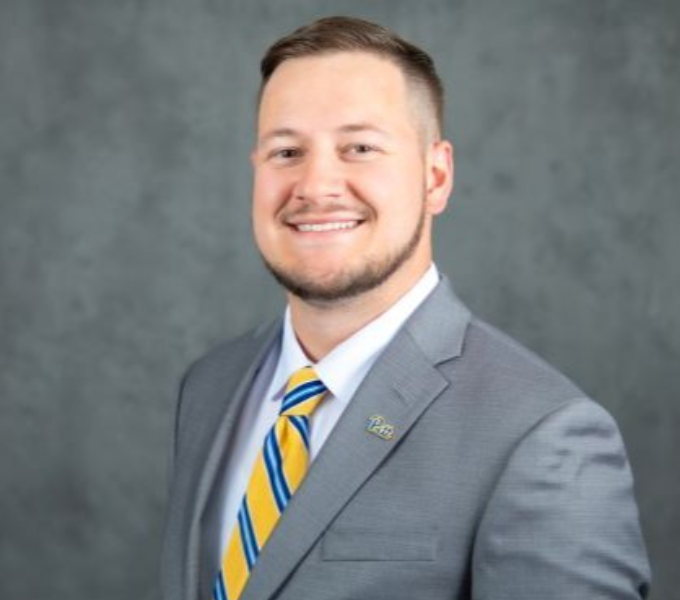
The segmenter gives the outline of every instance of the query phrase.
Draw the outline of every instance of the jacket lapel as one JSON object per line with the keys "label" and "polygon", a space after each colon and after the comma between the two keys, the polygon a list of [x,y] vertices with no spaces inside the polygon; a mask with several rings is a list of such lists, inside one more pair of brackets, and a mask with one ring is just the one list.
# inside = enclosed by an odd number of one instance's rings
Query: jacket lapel
{"label": "jacket lapel", "polygon": [[[266,600],[274,594],[354,494],[398,445],[429,404],[450,384],[434,366],[460,354],[469,313],[454,297],[444,280],[396,336],[369,373],[335,427],[286,510],[261,554],[242,595],[242,600]],[[375,416],[381,417],[394,428],[391,440],[367,431],[368,420]]]}
{"label": "jacket lapel", "polygon": [[202,560],[201,523],[215,484],[218,479],[219,469],[223,468],[223,457],[230,444],[238,422],[238,418],[254,379],[268,352],[280,333],[281,321],[257,331],[240,351],[240,359],[228,369],[215,373],[215,379],[211,387],[215,395],[201,400],[206,404],[205,410],[210,413],[203,416],[201,422],[214,424],[214,430],[203,436],[207,443],[203,467],[197,477],[196,492],[194,497],[187,552],[187,598],[193,598],[200,585],[199,580]]}

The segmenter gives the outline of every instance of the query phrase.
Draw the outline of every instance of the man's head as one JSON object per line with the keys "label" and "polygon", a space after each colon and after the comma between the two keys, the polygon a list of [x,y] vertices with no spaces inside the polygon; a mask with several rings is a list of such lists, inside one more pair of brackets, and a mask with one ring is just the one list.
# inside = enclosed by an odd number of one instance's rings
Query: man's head
{"label": "man's head", "polygon": [[[253,210],[255,237],[262,256],[273,274],[294,296],[308,302],[327,305],[377,289],[393,297],[406,291],[431,263],[431,218],[444,209],[452,184],[452,148],[440,138],[441,86],[428,55],[381,27],[355,19],[333,18],[320,20],[275,43],[262,61],[263,82],[261,91],[257,143],[253,155],[255,173]],[[429,79],[416,70],[413,64],[422,65]],[[425,81],[436,81],[433,89]]]}

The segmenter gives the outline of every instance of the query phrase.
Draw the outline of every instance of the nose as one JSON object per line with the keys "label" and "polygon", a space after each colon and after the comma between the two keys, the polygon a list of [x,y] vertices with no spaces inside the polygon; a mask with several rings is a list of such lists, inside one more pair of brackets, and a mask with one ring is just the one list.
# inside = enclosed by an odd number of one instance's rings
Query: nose
{"label": "nose", "polygon": [[294,189],[294,195],[296,199],[308,202],[316,202],[340,197],[344,189],[344,178],[342,164],[335,155],[329,152],[316,151],[308,152],[300,166]]}

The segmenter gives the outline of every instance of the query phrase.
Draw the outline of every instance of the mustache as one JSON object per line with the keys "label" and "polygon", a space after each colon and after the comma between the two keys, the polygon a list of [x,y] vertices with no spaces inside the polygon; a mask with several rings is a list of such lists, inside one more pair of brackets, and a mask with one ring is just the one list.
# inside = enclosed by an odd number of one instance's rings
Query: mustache
{"label": "mustache", "polygon": [[284,209],[279,215],[282,220],[293,219],[313,215],[316,217],[322,217],[326,215],[335,215],[339,213],[347,213],[360,219],[365,219],[369,216],[370,212],[365,206],[354,206],[339,202],[324,202],[323,207],[308,203],[292,209]]}

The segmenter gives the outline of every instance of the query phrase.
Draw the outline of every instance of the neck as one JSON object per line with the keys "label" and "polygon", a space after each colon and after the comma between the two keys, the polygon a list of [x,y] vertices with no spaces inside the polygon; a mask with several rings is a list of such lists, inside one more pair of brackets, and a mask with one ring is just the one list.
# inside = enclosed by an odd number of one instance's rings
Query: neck
{"label": "neck", "polygon": [[385,312],[413,287],[429,268],[429,263],[414,276],[403,282],[394,277],[373,290],[356,297],[325,303],[311,303],[288,293],[288,297],[293,328],[300,344],[307,355],[312,361],[317,362],[329,353],[338,345]]}

